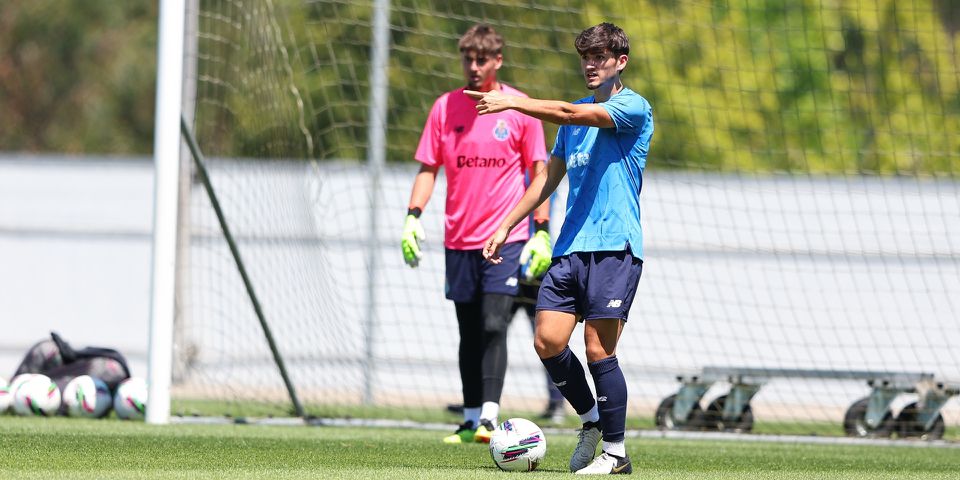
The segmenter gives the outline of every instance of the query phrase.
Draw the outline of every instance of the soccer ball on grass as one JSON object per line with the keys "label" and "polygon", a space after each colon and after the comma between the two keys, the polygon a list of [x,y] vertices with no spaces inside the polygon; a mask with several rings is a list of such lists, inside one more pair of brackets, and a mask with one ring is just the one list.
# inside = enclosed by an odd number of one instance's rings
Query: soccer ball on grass
{"label": "soccer ball on grass", "polygon": [[146,382],[141,378],[135,377],[131,377],[120,383],[115,394],[113,404],[115,412],[120,419],[135,420],[140,420],[144,419],[148,393]]}
{"label": "soccer ball on grass", "polygon": [[542,461],[546,453],[546,439],[541,429],[531,421],[521,418],[512,418],[501,423],[494,431],[491,437],[489,447],[490,453],[495,463],[501,470],[510,471],[533,471]]}
{"label": "soccer ball on grass", "polygon": [[45,375],[35,374],[20,382],[16,382],[16,388],[13,394],[13,408],[18,415],[25,416],[35,415],[44,416],[52,416],[56,414],[61,404],[61,393],[55,382]]}
{"label": "soccer ball on grass", "polygon": [[74,417],[100,418],[106,415],[112,406],[113,400],[108,386],[101,379],[87,375],[81,375],[71,380],[65,387],[63,393],[63,402],[66,406],[68,415]]}

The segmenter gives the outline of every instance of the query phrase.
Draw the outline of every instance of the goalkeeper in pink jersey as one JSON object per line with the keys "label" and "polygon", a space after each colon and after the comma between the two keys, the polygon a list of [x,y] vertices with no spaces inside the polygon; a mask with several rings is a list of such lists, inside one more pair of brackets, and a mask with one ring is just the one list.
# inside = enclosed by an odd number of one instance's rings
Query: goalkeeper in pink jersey
{"label": "goalkeeper in pink jersey", "polygon": [[444,167],[447,184],[445,227],[446,298],[454,301],[460,336],[459,361],[464,407],[464,422],[455,433],[444,438],[444,443],[488,442],[497,421],[507,362],[506,334],[514,298],[518,293],[522,262],[527,265],[526,274],[531,277],[541,276],[549,267],[552,251],[548,227],[549,203],[545,202],[534,212],[535,234],[530,237],[527,219],[508,236],[501,251],[504,261],[496,265],[486,262],[482,254],[484,243],[498,228],[499,222],[524,195],[526,173],[532,178],[545,174],[546,151],[542,125],[539,120],[513,111],[481,116],[477,114],[475,101],[463,93],[465,89],[484,91],[498,90],[511,95],[524,96],[521,92],[497,80],[497,72],[502,65],[503,39],[490,25],[478,24],[467,30],[458,43],[466,86],[443,94],[435,102],[428,116],[415,156],[422,164],[414,182],[401,242],[405,263],[415,268],[421,259],[420,243],[425,239],[419,218],[432,193],[439,168]]}

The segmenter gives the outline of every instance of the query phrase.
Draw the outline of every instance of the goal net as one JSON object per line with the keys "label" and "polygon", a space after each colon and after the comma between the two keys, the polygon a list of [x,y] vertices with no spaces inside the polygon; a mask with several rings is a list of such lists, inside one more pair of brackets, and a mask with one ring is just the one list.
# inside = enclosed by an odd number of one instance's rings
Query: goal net
{"label": "goal net", "polygon": [[[642,281],[617,353],[630,389],[629,426],[652,427],[656,408],[679,391],[698,402],[687,411],[717,409],[716,400],[746,393],[758,432],[841,432],[839,425],[855,401],[876,397],[892,417],[933,390],[949,398],[940,410],[949,427],[958,424],[958,405],[950,390],[960,379],[960,102],[960,8],[942,0],[808,0],[792,2],[700,1],[445,1],[226,0],[198,2],[194,77],[186,79],[197,100],[186,109],[220,203],[296,393],[310,416],[444,420],[444,405],[460,401],[456,321],[452,303],[444,299],[443,174],[422,218],[428,237],[421,266],[413,270],[403,263],[398,241],[417,163],[412,158],[427,113],[438,94],[463,86],[456,40],[474,22],[490,22],[506,37],[501,80],[535,97],[572,100],[586,96],[572,40],[583,28],[608,20],[624,28],[632,44],[623,82],[652,102],[656,125],[642,196],[646,257]],[[194,181],[182,212],[174,366],[173,414],[289,415],[291,400],[207,196]],[[530,324],[521,311],[510,326],[508,371],[502,400],[505,414],[534,414],[547,402],[545,373],[534,352]],[[370,107],[375,8],[390,4],[385,166],[371,164]],[[552,223],[562,223],[564,193],[561,189]],[[679,415],[665,427],[682,427],[689,418]],[[544,125],[550,148],[557,126]],[[582,353],[579,328],[570,345]]]}

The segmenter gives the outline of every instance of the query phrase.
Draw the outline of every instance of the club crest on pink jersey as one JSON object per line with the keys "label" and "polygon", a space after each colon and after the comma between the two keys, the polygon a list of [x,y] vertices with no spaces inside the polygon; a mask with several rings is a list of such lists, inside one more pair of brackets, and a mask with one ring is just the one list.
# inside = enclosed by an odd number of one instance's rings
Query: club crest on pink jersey
{"label": "club crest on pink jersey", "polygon": [[510,132],[505,121],[503,120],[498,120],[496,125],[493,131],[493,136],[499,141],[504,141],[508,139]]}

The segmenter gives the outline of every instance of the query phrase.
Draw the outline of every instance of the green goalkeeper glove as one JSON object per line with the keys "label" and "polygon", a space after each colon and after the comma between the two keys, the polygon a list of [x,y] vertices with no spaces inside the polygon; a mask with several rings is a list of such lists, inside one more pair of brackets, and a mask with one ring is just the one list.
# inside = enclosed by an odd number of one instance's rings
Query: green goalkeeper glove
{"label": "green goalkeeper glove", "polygon": [[422,256],[420,244],[425,238],[425,233],[419,219],[410,213],[406,218],[401,240],[401,244],[404,260],[410,267],[417,267]]}
{"label": "green goalkeeper glove", "polygon": [[521,252],[520,261],[520,265],[526,265],[526,278],[529,282],[535,278],[539,278],[545,274],[551,264],[552,250],[551,239],[549,233],[545,230],[541,230],[536,232],[524,246]]}

